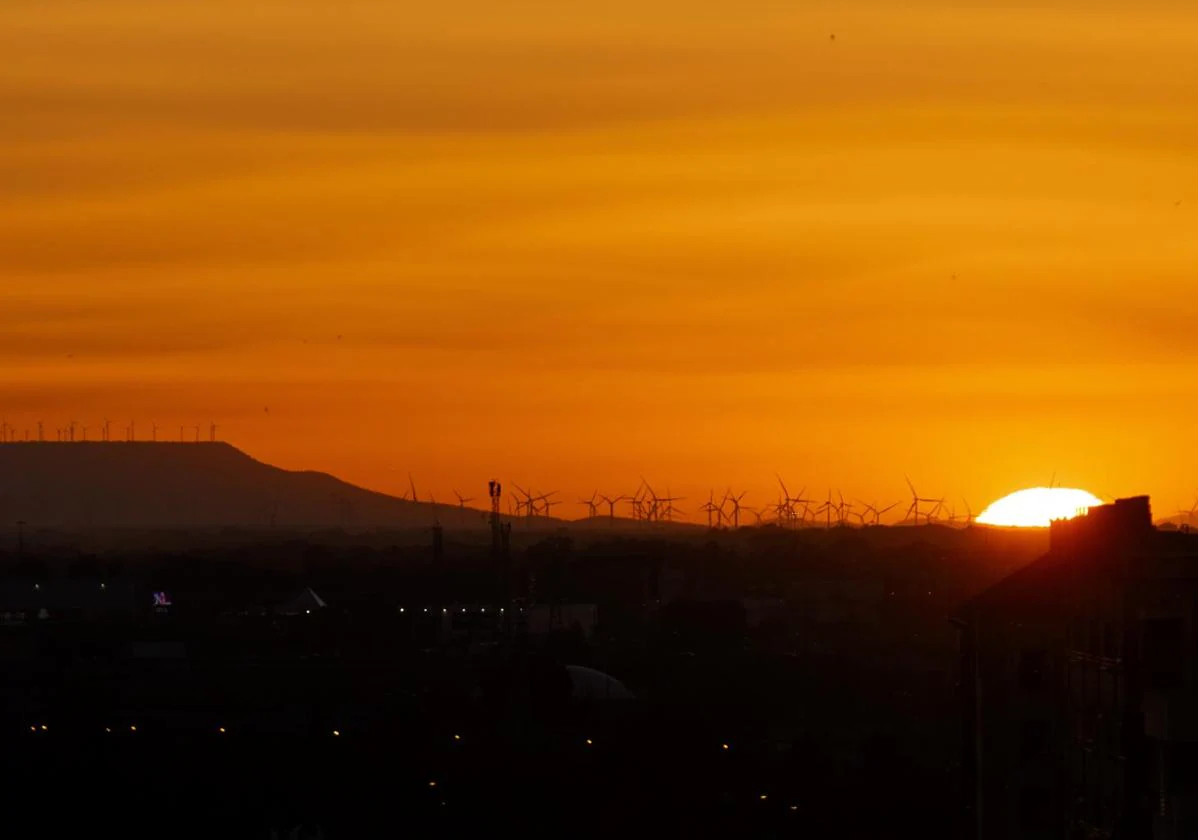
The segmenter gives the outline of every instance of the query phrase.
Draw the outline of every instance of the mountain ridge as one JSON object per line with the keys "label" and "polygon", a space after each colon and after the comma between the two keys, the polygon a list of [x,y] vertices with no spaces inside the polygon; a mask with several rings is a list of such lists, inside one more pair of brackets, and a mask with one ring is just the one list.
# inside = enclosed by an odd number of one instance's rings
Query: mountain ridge
{"label": "mountain ridge", "polygon": [[36,526],[72,530],[128,528],[165,529],[251,528],[297,531],[426,528],[437,522],[456,530],[483,530],[489,527],[485,510],[403,499],[356,485],[317,470],[289,470],[261,461],[226,442],[119,442],[25,442],[0,444],[0,500],[11,523],[20,520]]}

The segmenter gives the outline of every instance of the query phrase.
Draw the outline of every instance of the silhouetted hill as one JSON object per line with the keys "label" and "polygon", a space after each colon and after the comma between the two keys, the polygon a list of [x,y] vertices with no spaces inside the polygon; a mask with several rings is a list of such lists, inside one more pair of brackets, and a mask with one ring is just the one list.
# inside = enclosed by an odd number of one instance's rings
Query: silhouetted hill
{"label": "silhouetted hill", "polygon": [[25,520],[33,527],[67,530],[118,529],[273,528],[286,531],[427,528],[437,519],[449,529],[486,529],[486,513],[475,509],[408,501],[361,488],[320,472],[283,470],[256,460],[227,443],[77,442],[0,444],[0,504],[8,521]]}

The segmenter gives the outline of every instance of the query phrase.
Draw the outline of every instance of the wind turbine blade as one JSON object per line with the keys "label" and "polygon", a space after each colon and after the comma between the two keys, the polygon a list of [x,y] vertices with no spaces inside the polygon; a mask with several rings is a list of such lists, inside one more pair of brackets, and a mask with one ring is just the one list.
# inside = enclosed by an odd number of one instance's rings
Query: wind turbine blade
{"label": "wind turbine blade", "polygon": [[789,497],[789,493],[780,475],[776,473],[776,477],[783,491],[785,497]]}

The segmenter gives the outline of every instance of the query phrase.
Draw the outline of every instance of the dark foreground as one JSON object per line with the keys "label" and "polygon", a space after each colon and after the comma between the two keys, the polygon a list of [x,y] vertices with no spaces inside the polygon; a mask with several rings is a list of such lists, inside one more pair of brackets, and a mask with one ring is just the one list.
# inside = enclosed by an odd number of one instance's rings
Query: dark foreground
{"label": "dark foreground", "polygon": [[[961,834],[957,639],[947,619],[956,605],[1002,572],[1011,552],[984,534],[882,533],[740,535],[724,544],[623,543],[580,549],[560,540],[530,547],[513,561],[529,603],[594,604],[598,623],[550,632],[512,631],[478,606],[494,575],[486,563],[398,553],[289,547],[276,562],[230,555],[12,563],[0,587],[25,612],[0,628],[0,779],[14,836],[345,838],[519,833],[520,837],[573,836],[952,838]],[[585,666],[617,677],[636,697],[622,700],[580,694],[564,666]],[[285,615],[276,606],[307,585],[322,593],[329,607]],[[440,606],[471,600],[470,614],[449,622]],[[169,589],[175,606],[150,611],[150,592]],[[34,609],[56,592],[80,609]],[[126,586],[131,610],[109,607]]]}

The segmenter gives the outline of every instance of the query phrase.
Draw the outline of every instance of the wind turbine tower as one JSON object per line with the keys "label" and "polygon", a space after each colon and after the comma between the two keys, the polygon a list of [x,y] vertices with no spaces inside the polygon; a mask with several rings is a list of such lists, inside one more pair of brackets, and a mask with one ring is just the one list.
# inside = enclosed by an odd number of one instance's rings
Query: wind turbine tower
{"label": "wind turbine tower", "polygon": [[609,519],[614,522],[615,516],[615,507],[617,503],[627,500],[628,497],[622,495],[614,497],[609,497],[605,495],[600,497],[604,503],[608,504],[609,508]]}
{"label": "wind turbine tower", "polygon": [[731,490],[727,490],[725,499],[732,507],[731,518],[734,530],[739,529],[739,519],[741,508],[741,502],[747,494],[747,490],[738,495],[733,495]]}
{"label": "wind turbine tower", "polygon": [[580,499],[578,503],[587,507],[588,511],[588,518],[592,519],[597,518],[598,514],[598,504],[597,506],[598,491],[596,490],[589,499],[584,500]]}
{"label": "wind turbine tower", "polygon": [[920,516],[920,504],[922,503],[933,506],[924,511],[926,524],[930,524],[932,519],[943,505],[945,499],[932,499],[919,497],[913,483],[905,476],[907,483],[912,495],[912,503],[908,511],[906,521],[911,521],[918,525]]}

